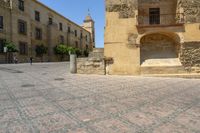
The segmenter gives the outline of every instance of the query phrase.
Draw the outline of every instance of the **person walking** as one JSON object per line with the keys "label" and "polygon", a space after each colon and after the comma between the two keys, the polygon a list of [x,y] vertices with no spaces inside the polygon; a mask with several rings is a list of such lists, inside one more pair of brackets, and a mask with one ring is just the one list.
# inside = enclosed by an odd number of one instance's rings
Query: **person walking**
{"label": "person walking", "polygon": [[33,57],[30,57],[30,65],[32,65],[33,61]]}

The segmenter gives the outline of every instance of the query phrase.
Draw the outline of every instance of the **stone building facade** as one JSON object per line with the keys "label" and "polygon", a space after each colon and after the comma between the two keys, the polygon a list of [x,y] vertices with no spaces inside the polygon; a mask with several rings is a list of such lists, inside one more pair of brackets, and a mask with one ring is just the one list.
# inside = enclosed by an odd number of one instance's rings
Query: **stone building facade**
{"label": "stone building facade", "polygon": [[41,44],[45,45],[48,49],[48,53],[44,57],[44,61],[58,61],[58,57],[54,53],[54,47],[59,44],[62,43],[66,45],[78,48],[82,50],[86,50],[87,49],[91,51],[95,45],[94,22],[90,16],[88,15],[84,21],[83,26],[78,25],[70,20],[64,17],[36,0],[0,0],[0,63],[6,62],[5,52],[3,52],[3,41],[5,40],[12,41],[17,47],[19,51],[16,55],[19,62],[27,62],[27,61],[31,55],[37,62],[37,56],[35,50],[36,45],[41,45]]}
{"label": "stone building facade", "polygon": [[145,74],[172,74],[194,72],[199,72],[200,64],[200,0],[106,0],[106,22],[105,35],[104,54],[106,58],[112,58],[112,64],[109,64],[107,72],[110,74],[130,74],[134,75]]}

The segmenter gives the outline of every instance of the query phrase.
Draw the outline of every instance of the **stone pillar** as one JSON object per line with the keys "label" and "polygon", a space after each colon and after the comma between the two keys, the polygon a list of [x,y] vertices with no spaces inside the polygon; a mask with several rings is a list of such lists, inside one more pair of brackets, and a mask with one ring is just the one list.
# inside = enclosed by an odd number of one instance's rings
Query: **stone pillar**
{"label": "stone pillar", "polygon": [[76,54],[70,54],[70,72],[74,74],[75,73],[77,73],[77,63],[76,58],[77,58]]}

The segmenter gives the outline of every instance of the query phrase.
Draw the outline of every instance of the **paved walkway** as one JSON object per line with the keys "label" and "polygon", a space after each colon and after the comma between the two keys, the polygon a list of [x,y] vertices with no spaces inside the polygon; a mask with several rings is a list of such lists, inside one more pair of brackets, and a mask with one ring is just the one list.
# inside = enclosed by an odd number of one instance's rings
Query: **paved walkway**
{"label": "paved walkway", "polygon": [[41,132],[42,133],[50,132],[55,133],[118,133],[200,133],[200,80],[190,79],[160,78],[129,77],[123,76],[109,76],[75,75],[69,74],[69,64],[65,63],[51,63],[49,64],[34,64],[31,67],[29,64],[7,65],[0,65],[0,132],[4,133],[8,132],[26,133],[30,132],[35,133]]}

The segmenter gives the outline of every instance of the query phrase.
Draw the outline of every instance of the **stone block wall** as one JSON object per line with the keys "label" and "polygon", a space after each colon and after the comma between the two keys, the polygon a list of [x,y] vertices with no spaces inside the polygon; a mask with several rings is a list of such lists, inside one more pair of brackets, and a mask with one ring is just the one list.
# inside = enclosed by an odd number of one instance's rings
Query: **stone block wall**
{"label": "stone block wall", "polygon": [[105,75],[105,66],[104,59],[102,58],[98,58],[92,57],[94,58],[78,58],[77,61],[77,73],[80,74],[92,74]]}
{"label": "stone block wall", "polygon": [[104,49],[102,48],[94,48],[92,52],[91,51],[88,58],[78,58],[77,61],[77,73],[80,74],[92,74],[105,75],[105,70],[106,68],[104,58]]}
{"label": "stone block wall", "polygon": [[184,67],[189,71],[194,72],[198,72],[199,74],[200,70],[200,42],[186,42],[182,45],[180,59]]}

